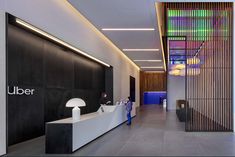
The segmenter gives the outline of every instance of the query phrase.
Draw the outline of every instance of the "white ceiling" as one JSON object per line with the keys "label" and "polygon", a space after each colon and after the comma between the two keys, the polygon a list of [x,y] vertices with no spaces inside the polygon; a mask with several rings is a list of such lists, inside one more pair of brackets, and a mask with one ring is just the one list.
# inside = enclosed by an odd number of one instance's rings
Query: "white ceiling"
{"label": "white ceiling", "polygon": [[[147,52],[123,52],[132,60],[163,60],[161,47],[160,42],[161,39],[159,34],[156,14],[155,7],[155,0],[69,0],[70,3],[92,23],[98,29],[116,45],[120,49],[159,49],[159,51]],[[155,28],[155,31],[102,31],[102,28]],[[164,67],[163,61],[161,62],[135,62],[139,67],[144,66],[160,66]],[[143,70],[164,70],[164,68],[160,69],[142,69]]]}

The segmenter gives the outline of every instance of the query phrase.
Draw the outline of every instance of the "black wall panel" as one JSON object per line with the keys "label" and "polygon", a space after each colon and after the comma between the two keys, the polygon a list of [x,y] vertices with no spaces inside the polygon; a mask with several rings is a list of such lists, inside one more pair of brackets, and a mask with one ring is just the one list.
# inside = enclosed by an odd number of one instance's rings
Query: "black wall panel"
{"label": "black wall panel", "polygon": [[[105,75],[106,67],[60,46],[19,27],[14,24],[8,23],[8,64],[8,85],[12,91],[14,86],[24,89],[28,88],[35,90],[33,95],[8,95],[8,144],[10,145],[34,138],[44,134],[45,132],[45,122],[52,121],[71,116],[72,108],[66,108],[65,105],[68,100],[73,97],[78,97],[84,99],[87,106],[81,108],[81,113],[83,114],[97,111],[99,107],[99,100],[101,93],[106,90],[106,86],[113,86],[112,81],[107,81]],[[108,94],[112,97],[112,92]]]}
{"label": "black wall panel", "polygon": [[113,67],[109,67],[111,68],[106,68],[105,71],[105,90],[107,94],[107,97],[110,101],[111,99],[111,104],[113,104],[113,100],[112,102],[113,98]]}
{"label": "black wall panel", "polygon": [[50,88],[46,88],[45,93],[44,105],[45,105],[44,115],[45,117],[45,122],[47,122],[56,120],[61,119],[65,117],[70,117],[71,115],[71,108],[69,108],[65,107],[66,102],[72,97],[72,92],[71,90],[61,89]]}
{"label": "black wall panel", "polygon": [[130,96],[132,101],[135,102],[135,78],[131,76],[130,77]]}
{"label": "black wall panel", "polygon": [[12,26],[9,26],[8,37],[8,70],[8,83],[14,85],[18,84],[23,85],[31,85],[38,86],[42,87],[43,83],[43,58],[44,54],[43,45],[44,45],[43,40],[33,35],[28,34],[23,31]]}
{"label": "black wall panel", "polygon": [[45,58],[45,84],[46,88],[56,88],[69,89],[73,88],[74,76],[74,65],[72,57],[73,53],[66,51],[65,51],[58,46],[54,44],[49,42],[45,42],[44,44]]}
{"label": "black wall panel", "polygon": [[[8,96],[8,141],[9,145],[30,139],[40,136],[44,134],[44,115],[43,94],[43,88],[33,87],[36,91],[34,95],[30,96],[22,95],[20,96],[16,95],[12,96]],[[19,86],[22,88],[29,88],[29,86]]]}

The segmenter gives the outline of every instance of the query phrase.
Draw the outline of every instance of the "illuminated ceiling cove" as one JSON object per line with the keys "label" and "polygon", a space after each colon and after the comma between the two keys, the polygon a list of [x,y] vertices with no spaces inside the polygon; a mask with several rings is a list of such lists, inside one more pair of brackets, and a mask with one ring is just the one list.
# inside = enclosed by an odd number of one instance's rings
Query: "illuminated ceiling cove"
{"label": "illuminated ceiling cove", "polygon": [[161,72],[166,70],[165,61],[163,50],[159,24],[158,19],[158,15],[156,12],[155,1],[149,0],[68,0],[69,3],[75,8],[87,19],[103,34],[113,43],[130,59],[143,71],[161,71]]}

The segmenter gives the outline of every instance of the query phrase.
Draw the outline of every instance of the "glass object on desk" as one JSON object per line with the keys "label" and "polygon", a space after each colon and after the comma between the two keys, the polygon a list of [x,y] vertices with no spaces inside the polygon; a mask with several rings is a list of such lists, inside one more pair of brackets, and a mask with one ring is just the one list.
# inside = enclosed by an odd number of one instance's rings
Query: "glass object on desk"
{"label": "glass object on desk", "polygon": [[104,109],[102,105],[101,107],[101,111],[104,112]]}
{"label": "glass object on desk", "polygon": [[123,105],[127,102],[123,99],[120,100],[120,105],[122,105],[123,103]]}

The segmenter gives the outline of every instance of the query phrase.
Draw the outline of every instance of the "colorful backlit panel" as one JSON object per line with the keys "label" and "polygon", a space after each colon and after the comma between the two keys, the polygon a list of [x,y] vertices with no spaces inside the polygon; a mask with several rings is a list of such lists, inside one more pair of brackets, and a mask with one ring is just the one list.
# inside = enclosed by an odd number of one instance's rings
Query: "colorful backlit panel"
{"label": "colorful backlit panel", "polygon": [[226,40],[229,35],[229,30],[228,25],[230,21],[228,19],[228,11],[219,9],[197,9],[197,6],[193,9],[179,7],[177,10],[177,6],[167,8],[167,30],[168,42],[169,52],[168,50],[169,55],[168,60],[169,58],[169,70],[174,69],[176,64],[186,64],[187,60],[192,60],[193,57],[201,61],[199,62],[192,62],[193,64],[186,65],[189,68],[199,68],[204,63],[205,57],[203,54],[205,54],[205,50],[207,55],[212,55],[213,48],[210,46],[213,46],[217,40],[214,39],[219,36],[220,40]]}
{"label": "colorful backlit panel", "polygon": [[167,35],[170,36],[187,36],[196,37],[191,39],[196,40],[208,40],[211,35],[212,37],[215,33],[218,36],[228,36],[228,30],[227,26],[228,24],[227,15],[227,11],[221,10],[215,10],[217,11],[211,10],[176,10],[168,9],[167,14]]}
{"label": "colorful backlit panel", "polygon": [[[187,113],[185,125],[185,129],[188,131],[231,131],[233,127],[232,114],[232,93],[232,76],[233,62],[232,58],[233,52],[233,3],[227,2],[219,2],[215,3],[211,2],[196,2],[194,3],[165,3],[166,17],[166,33],[169,38],[168,41],[168,55],[169,60],[168,69],[170,75],[180,76],[184,76],[186,79],[185,83],[186,87],[186,113]],[[183,44],[177,37],[181,37],[185,36],[185,41],[186,45],[184,50],[182,50]],[[179,63],[180,59],[184,60],[184,63]],[[185,54],[183,59],[181,56]]]}

